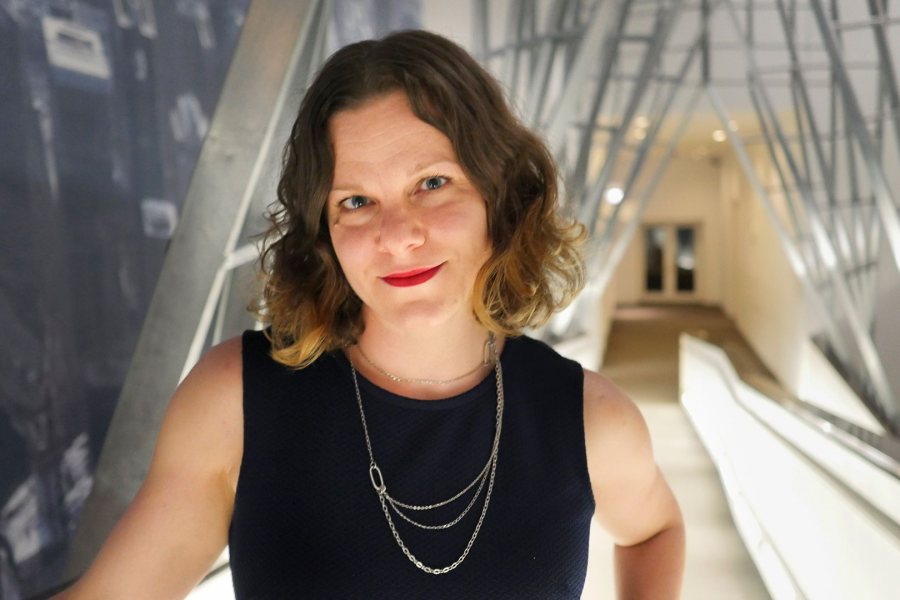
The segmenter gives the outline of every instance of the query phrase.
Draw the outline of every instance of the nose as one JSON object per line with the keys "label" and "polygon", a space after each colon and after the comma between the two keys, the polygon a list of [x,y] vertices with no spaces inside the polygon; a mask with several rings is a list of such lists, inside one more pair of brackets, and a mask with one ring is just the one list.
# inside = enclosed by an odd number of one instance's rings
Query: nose
{"label": "nose", "polygon": [[402,254],[423,244],[425,240],[425,229],[417,212],[404,203],[400,205],[382,208],[378,242],[379,250],[393,254]]}

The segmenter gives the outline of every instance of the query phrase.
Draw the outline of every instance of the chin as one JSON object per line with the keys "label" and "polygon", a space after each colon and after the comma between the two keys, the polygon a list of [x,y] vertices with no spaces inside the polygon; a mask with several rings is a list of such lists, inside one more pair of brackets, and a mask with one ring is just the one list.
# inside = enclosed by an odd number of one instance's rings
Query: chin
{"label": "chin", "polygon": [[408,330],[419,330],[437,327],[445,324],[460,312],[462,305],[462,299],[455,302],[448,302],[446,298],[440,302],[429,301],[421,299],[398,305],[386,306],[378,312],[378,317],[396,327]]}

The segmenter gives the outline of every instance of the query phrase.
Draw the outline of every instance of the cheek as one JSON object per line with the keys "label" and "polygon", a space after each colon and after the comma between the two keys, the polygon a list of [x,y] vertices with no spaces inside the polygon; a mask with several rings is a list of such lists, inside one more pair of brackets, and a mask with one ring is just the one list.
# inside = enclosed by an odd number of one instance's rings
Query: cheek
{"label": "cheek", "polygon": [[360,271],[367,256],[371,254],[366,249],[358,233],[356,234],[350,230],[338,226],[331,229],[331,238],[335,254],[346,278],[351,282],[360,276]]}
{"label": "cheek", "polygon": [[453,232],[456,236],[467,236],[470,242],[478,240],[487,235],[487,215],[484,205],[479,206],[476,201],[473,200],[450,206],[444,211],[432,223],[432,227],[449,232]]}
{"label": "cheek", "polygon": [[346,273],[347,257],[347,251],[348,245],[345,233],[338,228],[332,227],[330,230],[330,235],[332,247],[340,265]]}
{"label": "cheek", "polygon": [[486,211],[482,210],[471,217],[469,226],[470,238],[475,247],[481,251],[485,250],[489,251],[491,246],[490,237]]}

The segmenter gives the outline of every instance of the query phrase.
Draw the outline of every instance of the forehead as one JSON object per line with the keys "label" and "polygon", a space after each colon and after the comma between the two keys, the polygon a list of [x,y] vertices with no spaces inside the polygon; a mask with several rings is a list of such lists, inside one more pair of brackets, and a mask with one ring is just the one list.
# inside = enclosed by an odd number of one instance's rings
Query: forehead
{"label": "forehead", "polygon": [[418,118],[412,110],[404,91],[393,91],[364,102],[358,106],[335,113],[329,121],[329,134],[334,153],[335,169],[360,163],[371,165],[390,165],[395,161],[413,155],[435,155],[435,159],[457,160],[451,141],[441,131]]}

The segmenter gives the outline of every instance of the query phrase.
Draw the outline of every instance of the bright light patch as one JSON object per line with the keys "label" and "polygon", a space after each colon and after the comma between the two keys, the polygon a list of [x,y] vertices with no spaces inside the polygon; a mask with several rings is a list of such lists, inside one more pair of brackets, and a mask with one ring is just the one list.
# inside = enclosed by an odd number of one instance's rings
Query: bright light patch
{"label": "bright light patch", "polygon": [[616,205],[620,204],[624,198],[624,191],[619,187],[611,187],[606,190],[605,195],[606,200],[609,204]]}

